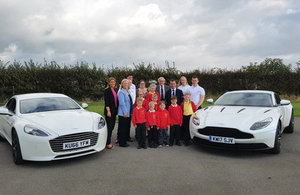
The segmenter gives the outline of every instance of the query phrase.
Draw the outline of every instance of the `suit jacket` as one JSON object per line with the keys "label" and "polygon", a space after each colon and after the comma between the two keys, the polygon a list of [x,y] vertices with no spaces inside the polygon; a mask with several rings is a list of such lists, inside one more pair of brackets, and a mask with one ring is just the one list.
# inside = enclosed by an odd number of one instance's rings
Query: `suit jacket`
{"label": "suit jacket", "polygon": [[160,90],[160,86],[159,84],[156,88],[156,93],[157,91],[160,95],[160,99],[163,100],[167,99],[166,98],[166,92],[171,88],[167,85],[164,85],[164,89],[165,97],[164,99],[163,97]]}
{"label": "suit jacket", "polygon": [[130,111],[133,110],[133,105],[130,101],[130,99],[128,95],[124,89],[121,89],[118,94],[118,99],[119,103],[118,110],[118,114],[119,116],[123,116],[124,118],[124,114],[127,113],[127,117],[130,117]]}
{"label": "suit jacket", "polygon": [[116,115],[118,110],[118,99],[116,103],[117,103],[117,107],[116,108],[115,99],[113,93],[111,89],[112,88],[106,88],[104,92],[104,98],[105,104],[104,111],[104,115],[107,116],[107,112],[106,107],[109,107],[112,115]]}
{"label": "suit jacket", "polygon": [[[175,94],[177,98],[177,104],[180,105],[181,105],[181,104],[183,101],[183,94],[182,90],[181,90],[177,88],[176,89]],[[172,91],[170,88],[166,93],[166,108],[168,108],[171,104]]]}

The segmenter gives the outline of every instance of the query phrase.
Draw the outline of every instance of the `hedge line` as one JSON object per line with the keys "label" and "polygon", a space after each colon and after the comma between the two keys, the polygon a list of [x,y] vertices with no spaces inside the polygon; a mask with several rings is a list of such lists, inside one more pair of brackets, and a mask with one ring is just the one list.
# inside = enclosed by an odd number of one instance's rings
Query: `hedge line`
{"label": "hedge line", "polygon": [[78,63],[72,66],[66,65],[59,65],[54,61],[41,64],[36,63],[31,60],[27,62],[21,63],[16,61],[5,63],[0,60],[0,101],[3,101],[15,94],[19,94],[37,92],[48,92],[63,93],[78,100],[86,99],[97,100],[102,98],[107,82],[108,77],[112,76],[116,78],[119,82],[129,74],[134,75],[134,83],[138,84],[139,80],[143,79],[147,81],[156,79],[161,76],[165,77],[167,82],[171,79],[179,80],[182,75],[186,76],[190,81],[192,76],[196,75],[200,80],[200,85],[206,89],[207,93],[214,94],[220,94],[230,90],[251,89],[263,89],[276,91],[281,94],[292,95],[300,95],[300,61],[296,63],[297,67],[292,70],[291,65],[284,65],[282,59],[274,59],[268,58],[259,64],[256,63],[245,66],[240,69],[231,71],[219,69],[205,70],[196,70],[184,72],[178,70],[174,67],[167,64],[165,69],[151,64],[147,65],[143,64],[134,65],[134,68],[125,68],[113,67],[106,69],[103,67],[97,67],[94,63],[92,66],[84,62]]}

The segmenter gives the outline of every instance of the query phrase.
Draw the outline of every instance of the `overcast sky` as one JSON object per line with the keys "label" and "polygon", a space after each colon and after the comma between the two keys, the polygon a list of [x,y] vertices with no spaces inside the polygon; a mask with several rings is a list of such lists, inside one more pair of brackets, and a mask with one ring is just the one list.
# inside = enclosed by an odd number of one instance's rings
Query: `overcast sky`
{"label": "overcast sky", "polygon": [[165,61],[174,62],[179,70],[187,70],[216,67],[225,68],[238,68],[251,62],[261,62],[267,57],[276,57],[284,59],[284,62],[294,64],[300,60],[300,0],[294,0],[158,0],[51,0],[0,0],[0,60],[5,61],[17,60],[21,62],[30,58],[37,62],[43,62],[44,57],[47,61],[55,60],[60,63],[74,64],[78,61],[94,62],[98,65],[113,66],[123,66],[142,62],[163,65]]}

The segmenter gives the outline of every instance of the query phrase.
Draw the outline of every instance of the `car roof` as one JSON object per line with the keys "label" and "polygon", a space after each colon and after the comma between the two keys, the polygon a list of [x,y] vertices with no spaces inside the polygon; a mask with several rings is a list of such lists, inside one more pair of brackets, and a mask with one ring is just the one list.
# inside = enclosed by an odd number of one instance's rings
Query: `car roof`
{"label": "car roof", "polygon": [[53,93],[29,93],[27,94],[23,94],[12,96],[15,98],[19,100],[31,99],[38,98],[54,97],[69,97],[63,94]]}
{"label": "car roof", "polygon": [[230,91],[226,93],[263,93],[272,94],[275,92],[264,90],[238,90],[234,91]]}

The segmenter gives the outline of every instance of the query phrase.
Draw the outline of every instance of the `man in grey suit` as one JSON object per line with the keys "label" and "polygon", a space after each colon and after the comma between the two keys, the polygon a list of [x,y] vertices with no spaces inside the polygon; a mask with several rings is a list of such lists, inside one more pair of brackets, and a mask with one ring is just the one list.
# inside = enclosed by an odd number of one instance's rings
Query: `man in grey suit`
{"label": "man in grey suit", "polygon": [[166,92],[170,90],[170,87],[167,85],[165,85],[165,78],[163,77],[159,77],[158,80],[159,85],[157,86],[156,91],[157,92],[160,94],[160,100],[165,100],[166,98]]}

